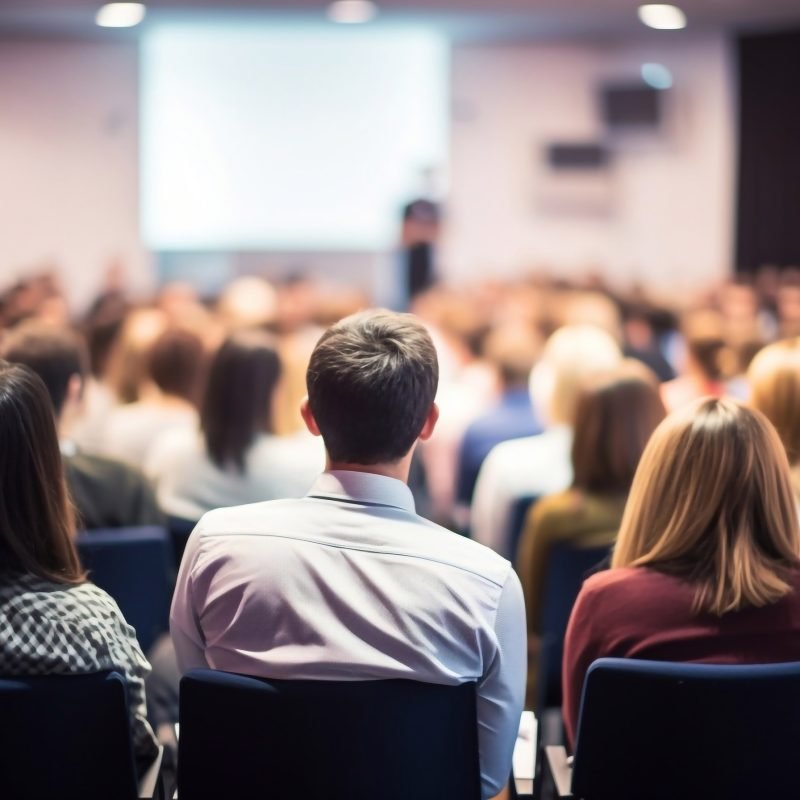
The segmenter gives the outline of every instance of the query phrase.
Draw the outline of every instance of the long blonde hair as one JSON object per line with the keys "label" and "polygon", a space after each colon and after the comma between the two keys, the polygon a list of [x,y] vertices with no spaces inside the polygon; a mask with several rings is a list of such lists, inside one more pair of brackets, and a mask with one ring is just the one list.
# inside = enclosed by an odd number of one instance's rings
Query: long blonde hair
{"label": "long blonde hair", "polygon": [[647,566],[681,577],[695,586],[695,612],[707,611],[719,615],[748,606],[761,607],[775,602],[791,591],[788,574],[800,556],[800,534],[786,455],[777,433],[763,414],[728,399],[704,398],[668,416],[656,429],[644,452],[633,481],[612,561],[612,567]]}

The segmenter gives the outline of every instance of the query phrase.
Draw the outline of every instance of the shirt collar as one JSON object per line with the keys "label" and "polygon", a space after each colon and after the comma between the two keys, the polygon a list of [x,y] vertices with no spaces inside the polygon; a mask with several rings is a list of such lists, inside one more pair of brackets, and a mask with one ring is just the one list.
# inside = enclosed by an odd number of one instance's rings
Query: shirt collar
{"label": "shirt collar", "polygon": [[415,513],[415,504],[413,496],[407,485],[399,480],[385,476],[365,472],[344,470],[333,470],[324,473],[318,477],[307,495],[311,497],[323,497],[337,500],[354,501],[370,505],[379,505],[396,507],[411,513]]}

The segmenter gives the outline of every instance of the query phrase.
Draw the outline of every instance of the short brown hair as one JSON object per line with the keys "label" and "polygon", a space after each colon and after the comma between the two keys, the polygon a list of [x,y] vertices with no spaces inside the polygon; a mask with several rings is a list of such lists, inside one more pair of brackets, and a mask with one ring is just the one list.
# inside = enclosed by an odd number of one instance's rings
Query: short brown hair
{"label": "short brown hair", "polygon": [[166,329],[155,341],[149,353],[148,365],[150,376],[158,388],[166,394],[180,397],[195,404],[201,394],[201,386],[204,375],[205,359],[205,350],[202,340],[191,331],[177,327]]}
{"label": "short brown hair", "polygon": [[0,461],[0,561],[5,569],[33,574],[45,579],[65,584],[77,584],[86,580],[73,543],[75,523],[73,511],[68,499],[53,412],[44,382],[26,366],[0,363]]}
{"label": "short brown hair", "polygon": [[754,357],[747,374],[751,389],[751,404],[765,415],[775,427],[785,448],[790,464],[794,465],[800,462],[800,338],[792,338],[774,343],[764,348]]}
{"label": "short brown hair", "polygon": [[84,380],[88,372],[88,356],[85,342],[75,331],[38,322],[25,322],[4,337],[0,346],[0,357],[12,363],[25,365],[34,371],[43,381],[50,397],[55,415],[59,416],[65,403],[70,379],[75,375]]}
{"label": "short brown hair", "polygon": [[800,556],[800,534],[786,455],[776,431],[762,413],[730,400],[704,398],[669,415],[655,431],[641,459],[626,506],[612,562],[612,567],[645,566],[678,576],[695,586],[695,609],[720,615],[749,606],[761,607],[775,602],[792,590],[788,575]]}
{"label": "short brown hair", "polygon": [[646,367],[636,361],[625,361],[616,370],[596,376],[587,382],[579,395],[576,407],[572,453],[574,476],[574,487],[590,493],[625,495],[629,491],[640,457],[653,431],[665,416],[665,410],[659,393],[657,379]]}
{"label": "short brown hair", "polygon": [[420,434],[435,397],[438,381],[438,361],[433,343],[427,331],[412,315],[379,310],[359,313],[345,318],[326,331],[312,353],[307,373],[307,387],[310,407],[332,460],[356,464],[393,463],[406,455]]}

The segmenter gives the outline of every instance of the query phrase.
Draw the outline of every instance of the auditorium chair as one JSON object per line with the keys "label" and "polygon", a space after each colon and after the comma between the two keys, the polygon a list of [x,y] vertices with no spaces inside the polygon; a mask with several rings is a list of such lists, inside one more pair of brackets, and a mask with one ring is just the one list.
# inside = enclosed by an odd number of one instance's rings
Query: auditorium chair
{"label": "auditorium chair", "polygon": [[559,797],[589,800],[706,800],[747,800],[800,797],[800,774],[796,768],[800,726],[800,663],[751,666],[686,664],[605,658],[591,665],[585,683],[576,738],[574,763],[570,765],[563,747],[546,747],[547,770],[553,778]]}
{"label": "auditorium chair", "polygon": [[178,772],[179,800],[258,797],[267,800],[481,800],[477,736],[475,683],[446,686],[403,680],[357,681],[316,681],[268,680],[208,670],[193,670],[183,677],[180,688],[180,726]]}
{"label": "auditorium chair", "polygon": [[169,611],[174,583],[174,562],[171,539],[164,527],[145,527],[91,530],[78,535],[76,543],[83,566],[89,571],[89,579],[107,592],[118,604],[127,622],[135,628],[142,650],[146,653],[160,634],[168,630]]}
{"label": "auditorium chair", "polygon": [[599,547],[580,547],[569,541],[553,542],[549,549],[542,590],[541,610],[539,619],[540,647],[537,678],[537,710],[541,713],[550,708],[560,708],[562,700],[561,693],[561,672],[564,638],[571,611],[584,580],[590,572],[607,558],[610,550],[609,546]]}
{"label": "auditorium chair", "polygon": [[528,514],[538,500],[539,496],[533,496],[527,495],[516,499],[511,506],[505,542],[506,540],[508,547],[507,553],[501,553],[515,564],[519,545],[525,526]]}
{"label": "auditorium chair", "polygon": [[196,526],[197,521],[171,516],[167,517],[167,528],[170,534],[173,549],[175,565],[179,568],[183,555],[184,551],[190,535]]}
{"label": "auditorium chair", "polygon": [[117,672],[99,672],[85,675],[21,677],[0,679],[0,791],[0,797],[17,800],[133,800],[158,797],[160,789],[159,773],[163,749],[145,774],[137,779],[133,755],[125,680]]}

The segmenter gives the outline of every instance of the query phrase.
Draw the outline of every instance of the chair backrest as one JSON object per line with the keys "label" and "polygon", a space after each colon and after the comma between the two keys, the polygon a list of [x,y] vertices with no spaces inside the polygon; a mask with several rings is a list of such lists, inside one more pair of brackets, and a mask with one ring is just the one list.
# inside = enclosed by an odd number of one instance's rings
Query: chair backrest
{"label": "chair backrest", "polygon": [[168,631],[168,618],[174,579],[174,564],[171,541],[166,530],[160,527],[126,528],[93,530],[79,534],[76,543],[83,565],[89,572],[90,580],[110,594],[118,604],[127,622],[135,628],[141,648],[146,652],[160,633]]}
{"label": "chair backrest", "polygon": [[538,500],[538,496],[527,495],[517,498],[512,504],[509,517],[507,535],[508,548],[507,552],[502,554],[514,563],[516,560],[520,541],[523,534],[528,513]]}
{"label": "chair backrest", "polygon": [[561,672],[564,638],[571,611],[584,580],[589,572],[609,555],[609,547],[596,547],[582,548],[565,541],[553,543],[548,552],[539,623],[540,639],[539,664],[537,679],[537,709],[541,711],[546,708],[561,706],[562,698]]}
{"label": "chair backrest", "polygon": [[228,797],[258,797],[264,800],[378,800],[479,800],[480,794],[475,685],[443,686],[404,680],[356,681],[293,681],[260,679],[207,670],[195,670],[183,677],[180,688],[179,793],[181,800]]}
{"label": "chair backrest", "polygon": [[138,795],[130,732],[124,679],[114,671],[86,675],[31,677],[0,679],[0,796],[12,800],[41,800],[46,797],[64,800],[134,800]]}
{"label": "chair backrest", "polygon": [[688,800],[718,798],[729,800],[800,796],[800,776],[795,768],[800,737],[800,663],[753,666],[680,664],[622,659],[600,659],[591,666],[585,683],[576,744],[572,785],[573,794],[586,800],[642,800]]}
{"label": "chair backrest", "polygon": [[175,567],[179,567],[190,535],[196,526],[198,522],[178,517],[170,516],[167,519],[167,527],[171,537],[174,556]]}

